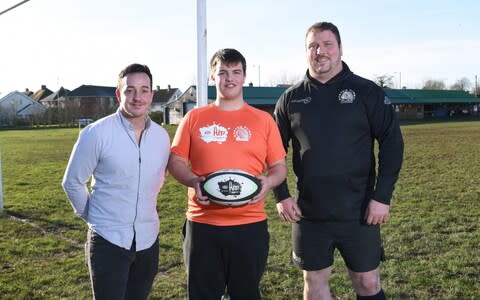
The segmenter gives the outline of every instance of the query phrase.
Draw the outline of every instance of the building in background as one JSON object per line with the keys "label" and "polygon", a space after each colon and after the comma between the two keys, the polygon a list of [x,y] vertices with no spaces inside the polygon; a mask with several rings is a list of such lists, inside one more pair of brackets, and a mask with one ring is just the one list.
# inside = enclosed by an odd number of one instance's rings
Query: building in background
{"label": "building in background", "polygon": [[[33,100],[37,101],[37,102],[47,97],[53,93],[51,90],[46,87],[46,85],[42,85],[40,90],[37,91],[31,95],[30,96]],[[29,89],[26,89],[26,93],[28,90]]]}
{"label": "building in background", "polygon": [[113,112],[117,108],[117,103],[115,93],[115,87],[111,87],[90,85],[82,85],[64,96],[65,102],[64,100],[65,106],[74,111],[74,115],[76,119],[89,119],[96,120]]}
{"label": "building in background", "polygon": [[43,115],[47,108],[28,96],[21,92],[15,91],[8,94],[0,99],[0,125],[5,126],[13,126],[20,125],[37,124],[39,120]]}
{"label": "building in background", "polygon": [[65,106],[65,96],[71,91],[63,87],[59,87],[61,88],[57,91],[44,98],[39,101],[40,103],[48,108],[56,107],[57,108],[64,108]]}
{"label": "building in background", "polygon": [[[412,89],[395,89],[385,88],[385,93],[394,106],[400,120],[414,120],[428,118],[454,117],[471,115],[474,116],[480,116],[480,99],[464,91],[452,90],[434,90]],[[268,112],[273,116],[275,105],[281,95],[288,87],[284,85],[273,87],[254,87],[251,85],[243,87],[243,96],[246,102],[252,106]],[[165,124],[179,124],[184,115],[196,106],[196,86],[192,85],[179,97],[164,104]],[[208,102],[210,103],[216,99],[216,90],[214,86],[208,86]]]}
{"label": "building in background", "polygon": [[157,85],[155,89],[153,90],[154,94],[153,99],[151,106],[150,111],[154,112],[158,112],[159,111],[163,112],[163,108],[165,104],[176,99],[182,94],[181,90],[177,88],[172,88],[169,84],[166,89],[162,89]]}

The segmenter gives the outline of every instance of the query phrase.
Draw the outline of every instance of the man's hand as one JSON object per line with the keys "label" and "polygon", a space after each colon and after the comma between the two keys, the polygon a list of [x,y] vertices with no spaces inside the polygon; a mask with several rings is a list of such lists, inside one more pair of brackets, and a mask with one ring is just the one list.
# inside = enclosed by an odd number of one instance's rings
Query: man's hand
{"label": "man's hand", "polygon": [[291,222],[293,223],[299,221],[301,216],[301,211],[296,202],[291,197],[283,200],[277,203],[276,206],[279,216],[285,221]]}
{"label": "man's hand", "polygon": [[209,205],[210,203],[208,197],[203,195],[201,190],[200,185],[205,179],[205,177],[201,176],[191,179],[190,185],[195,189],[196,197],[197,202],[202,205]]}
{"label": "man's hand", "polygon": [[367,224],[372,225],[382,224],[387,222],[389,218],[389,205],[385,204],[384,204],[373,199],[371,199],[366,210],[365,215],[364,217]]}
{"label": "man's hand", "polygon": [[271,188],[271,184],[268,177],[261,175],[256,177],[261,183],[261,189],[259,193],[254,197],[252,199],[249,203],[250,204],[254,204],[260,201],[266,197]]}
{"label": "man's hand", "polygon": [[261,182],[261,191],[248,203],[253,204],[258,202],[265,198],[270,190],[281,183],[285,178],[287,174],[287,168],[286,164],[285,159],[281,159],[271,164],[268,168],[268,176],[260,175],[255,177]]}

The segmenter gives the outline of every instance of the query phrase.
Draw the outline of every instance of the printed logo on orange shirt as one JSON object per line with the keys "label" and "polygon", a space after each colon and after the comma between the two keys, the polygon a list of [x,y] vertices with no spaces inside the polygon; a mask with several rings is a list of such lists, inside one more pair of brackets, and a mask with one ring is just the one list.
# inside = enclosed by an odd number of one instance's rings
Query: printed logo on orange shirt
{"label": "printed logo on orange shirt", "polygon": [[202,127],[198,130],[200,130],[200,137],[204,142],[208,143],[212,142],[216,142],[220,144],[226,141],[226,140],[228,136],[228,129],[220,125],[213,123],[213,124],[206,127]]}
{"label": "printed logo on orange shirt", "polygon": [[233,134],[235,138],[236,141],[248,142],[249,141],[251,137],[251,133],[249,129],[247,127],[243,126],[239,126],[235,128]]}

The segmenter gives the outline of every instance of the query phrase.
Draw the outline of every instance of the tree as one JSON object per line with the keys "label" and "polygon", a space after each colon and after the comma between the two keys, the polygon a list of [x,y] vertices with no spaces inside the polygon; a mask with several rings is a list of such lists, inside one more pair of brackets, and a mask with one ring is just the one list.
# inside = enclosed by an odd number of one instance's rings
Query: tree
{"label": "tree", "polygon": [[458,90],[465,91],[469,90],[471,86],[471,83],[469,79],[465,77],[463,77],[455,82],[453,85],[451,85],[450,89],[454,90]]}
{"label": "tree", "polygon": [[394,84],[393,83],[393,76],[391,75],[385,74],[383,75],[375,75],[374,79],[373,81],[378,85],[383,88],[392,88]]}
{"label": "tree", "polygon": [[480,86],[472,89],[472,94],[475,96],[480,98]]}
{"label": "tree", "polygon": [[429,79],[430,80],[426,80],[422,89],[427,90],[441,90],[445,89],[445,84],[443,81],[439,80]]}

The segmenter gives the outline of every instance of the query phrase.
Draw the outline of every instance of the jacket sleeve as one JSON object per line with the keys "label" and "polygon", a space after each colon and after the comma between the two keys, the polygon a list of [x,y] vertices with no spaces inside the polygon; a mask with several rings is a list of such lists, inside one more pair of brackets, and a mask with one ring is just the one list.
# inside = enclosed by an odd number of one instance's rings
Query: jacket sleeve
{"label": "jacket sleeve", "polygon": [[[284,148],[286,153],[288,153],[288,147],[291,136],[291,130],[286,98],[286,93],[284,93],[279,99],[276,104],[274,115],[275,120],[281,136],[282,142]],[[282,183],[273,189],[273,192],[277,203],[287,198],[291,197],[288,187],[287,180],[286,178]]]}
{"label": "jacket sleeve", "polygon": [[376,179],[375,191],[373,196],[375,200],[385,204],[390,204],[391,199],[395,184],[398,178],[403,160],[403,155],[404,145],[398,120],[395,112],[390,100],[381,88],[376,85],[373,88],[367,104],[367,113],[370,124],[372,136],[377,140],[379,146],[378,151],[378,173]]}

